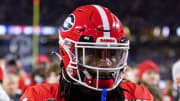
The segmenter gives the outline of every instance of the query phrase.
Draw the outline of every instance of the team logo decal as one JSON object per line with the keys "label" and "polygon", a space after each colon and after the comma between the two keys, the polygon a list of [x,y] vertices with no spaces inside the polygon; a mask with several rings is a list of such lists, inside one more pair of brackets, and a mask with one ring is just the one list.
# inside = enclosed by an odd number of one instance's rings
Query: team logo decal
{"label": "team logo decal", "polygon": [[57,100],[53,98],[50,98],[46,99],[46,101],[55,101]]}
{"label": "team logo decal", "polygon": [[28,98],[27,97],[22,100],[23,101],[28,101]]}
{"label": "team logo decal", "polygon": [[72,14],[68,16],[65,20],[63,26],[62,24],[62,29],[65,31],[67,31],[71,29],[74,25],[75,21],[75,16]]}

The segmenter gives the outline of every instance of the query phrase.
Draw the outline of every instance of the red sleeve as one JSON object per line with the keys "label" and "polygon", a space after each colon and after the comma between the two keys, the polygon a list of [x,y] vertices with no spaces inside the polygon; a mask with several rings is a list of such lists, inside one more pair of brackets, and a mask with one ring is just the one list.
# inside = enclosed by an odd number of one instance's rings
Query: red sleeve
{"label": "red sleeve", "polygon": [[143,100],[148,101],[154,101],[153,98],[153,97],[149,91],[148,89],[143,86],[130,82],[122,82],[121,85],[121,87],[129,91],[124,91],[125,98],[128,100],[134,100],[141,99],[143,101]]}
{"label": "red sleeve", "polygon": [[26,89],[26,90],[23,96],[22,96],[20,101],[44,101],[50,99],[48,98],[52,99],[56,99],[56,101],[59,101],[59,96],[58,89],[59,85],[58,83],[56,84],[52,84],[42,83],[44,84],[40,84],[33,86],[32,86]]}
{"label": "red sleeve", "polygon": [[36,91],[36,88],[32,87],[28,87],[30,88],[27,88],[25,92],[21,98],[20,101],[42,101],[40,97],[40,95],[38,98],[39,93],[37,89]]}
{"label": "red sleeve", "polygon": [[134,94],[134,96],[138,98],[141,97],[147,99],[147,101],[154,101],[153,96],[152,95],[146,87],[139,85],[138,86],[135,91]]}

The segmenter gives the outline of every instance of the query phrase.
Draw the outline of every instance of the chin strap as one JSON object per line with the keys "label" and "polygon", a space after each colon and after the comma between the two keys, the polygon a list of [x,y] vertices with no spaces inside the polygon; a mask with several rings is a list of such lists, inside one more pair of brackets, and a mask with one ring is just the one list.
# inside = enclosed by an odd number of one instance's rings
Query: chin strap
{"label": "chin strap", "polygon": [[101,101],[106,101],[107,94],[107,90],[104,88],[103,87],[101,94]]}

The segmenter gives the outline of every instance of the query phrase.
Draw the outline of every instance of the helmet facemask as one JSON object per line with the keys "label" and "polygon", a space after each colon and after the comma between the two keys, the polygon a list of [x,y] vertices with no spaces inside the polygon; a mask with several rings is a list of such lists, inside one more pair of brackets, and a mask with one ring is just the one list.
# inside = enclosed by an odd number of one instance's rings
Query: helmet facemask
{"label": "helmet facemask", "polygon": [[[128,53],[129,45],[129,41],[123,42],[125,43],[109,42],[99,42],[97,41],[96,43],[92,42],[76,42],[69,39],[64,39],[63,44],[61,41],[61,45],[63,46],[69,57],[69,63],[66,69],[66,71],[69,77],[77,83],[91,89],[100,91],[104,88],[108,89],[106,90],[111,90],[117,87],[121,81],[122,80],[122,76],[127,62]],[[73,46],[73,51],[72,49]]]}

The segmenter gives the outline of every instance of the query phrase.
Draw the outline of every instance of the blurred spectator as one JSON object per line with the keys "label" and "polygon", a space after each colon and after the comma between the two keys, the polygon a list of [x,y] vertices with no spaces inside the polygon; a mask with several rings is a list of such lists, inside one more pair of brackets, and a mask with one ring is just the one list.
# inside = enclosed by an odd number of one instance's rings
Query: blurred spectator
{"label": "blurred spectator", "polygon": [[159,68],[153,61],[149,60],[146,60],[142,62],[138,65],[139,73],[138,71],[139,83],[141,85],[143,85],[148,88],[152,95],[153,95],[154,99],[154,101],[162,101],[162,93],[161,93],[159,88],[158,86],[160,78],[160,73]]}
{"label": "blurred spectator", "polygon": [[13,59],[11,60],[7,60],[6,67],[6,72],[9,73],[13,73],[19,75],[20,75],[20,71],[22,70],[20,62],[20,60],[17,60]]}
{"label": "blurred spectator", "polygon": [[4,79],[3,83],[3,87],[9,96],[10,97],[10,101],[19,101],[19,100],[21,96],[22,95],[18,94],[18,76],[16,74],[8,73],[7,73]]}
{"label": "blurred spectator", "polygon": [[21,85],[30,85],[28,86],[34,85],[34,84],[31,79],[32,79],[30,74],[28,74],[22,69],[21,65],[20,60],[11,59],[13,60],[8,60],[6,64],[6,68],[5,68],[7,73],[14,74],[14,75],[18,75],[19,76],[18,83],[19,93],[23,93],[25,91],[26,87]]}
{"label": "blurred spectator", "polygon": [[16,59],[11,59],[13,60],[8,60],[6,64],[6,68],[5,69],[7,73],[12,73],[17,75],[21,77],[27,76],[26,75],[26,73],[23,69],[21,65],[21,64],[20,60]]}
{"label": "blurred spectator", "polygon": [[50,60],[48,56],[42,54],[40,55],[36,58],[34,64],[35,62],[35,66],[36,65],[41,62],[44,62],[48,64],[50,63]]}
{"label": "blurred spectator", "polygon": [[3,69],[0,65],[0,101],[10,101],[10,98],[9,97],[2,87],[2,83],[4,79],[4,74]]}
{"label": "blurred spectator", "polygon": [[37,84],[41,83],[45,81],[45,72],[48,67],[48,66],[50,62],[50,60],[48,56],[44,55],[40,55],[35,59],[35,63],[33,69],[32,77],[35,83]]}
{"label": "blurred spectator", "polygon": [[52,62],[46,70],[46,74],[45,72],[46,76],[46,82],[49,83],[58,83],[59,81],[60,76],[59,73],[61,72],[61,68],[59,66],[61,65],[57,62],[53,62],[53,64]]}
{"label": "blurred spectator", "polygon": [[165,88],[163,90],[163,101],[173,101],[173,96],[175,89],[174,91],[173,85],[173,81],[171,80],[166,80],[165,84]]}
{"label": "blurred spectator", "polygon": [[24,76],[19,77],[18,83],[18,87],[21,93],[24,93],[27,87],[35,85],[35,81],[34,83],[33,80],[31,76],[31,75],[26,73],[26,75]]}
{"label": "blurred spectator", "polygon": [[27,75],[23,76],[20,77],[18,83],[19,81],[19,88],[21,89],[22,93],[26,90],[27,87],[32,86],[36,84],[39,84],[45,82],[45,71],[48,66],[48,65],[50,62],[49,56],[48,58],[46,55],[39,55],[35,60],[33,68],[32,75],[26,73],[26,74]]}
{"label": "blurred spectator", "polygon": [[138,69],[135,67],[131,67],[127,66],[124,74],[124,79],[135,83],[138,83],[138,78],[139,80],[138,75]]}
{"label": "blurred spectator", "polygon": [[179,60],[177,61],[173,64],[172,72],[173,78],[173,79],[176,83],[176,84],[178,87],[178,92],[177,90],[178,93],[176,97],[175,96],[175,101],[180,101],[180,88],[179,90],[180,86],[180,60]]}
{"label": "blurred spectator", "polygon": [[43,82],[44,82],[45,78],[45,71],[48,66],[47,67],[47,63],[43,62],[40,62],[34,66],[32,74],[33,81],[37,84],[39,84]]}

